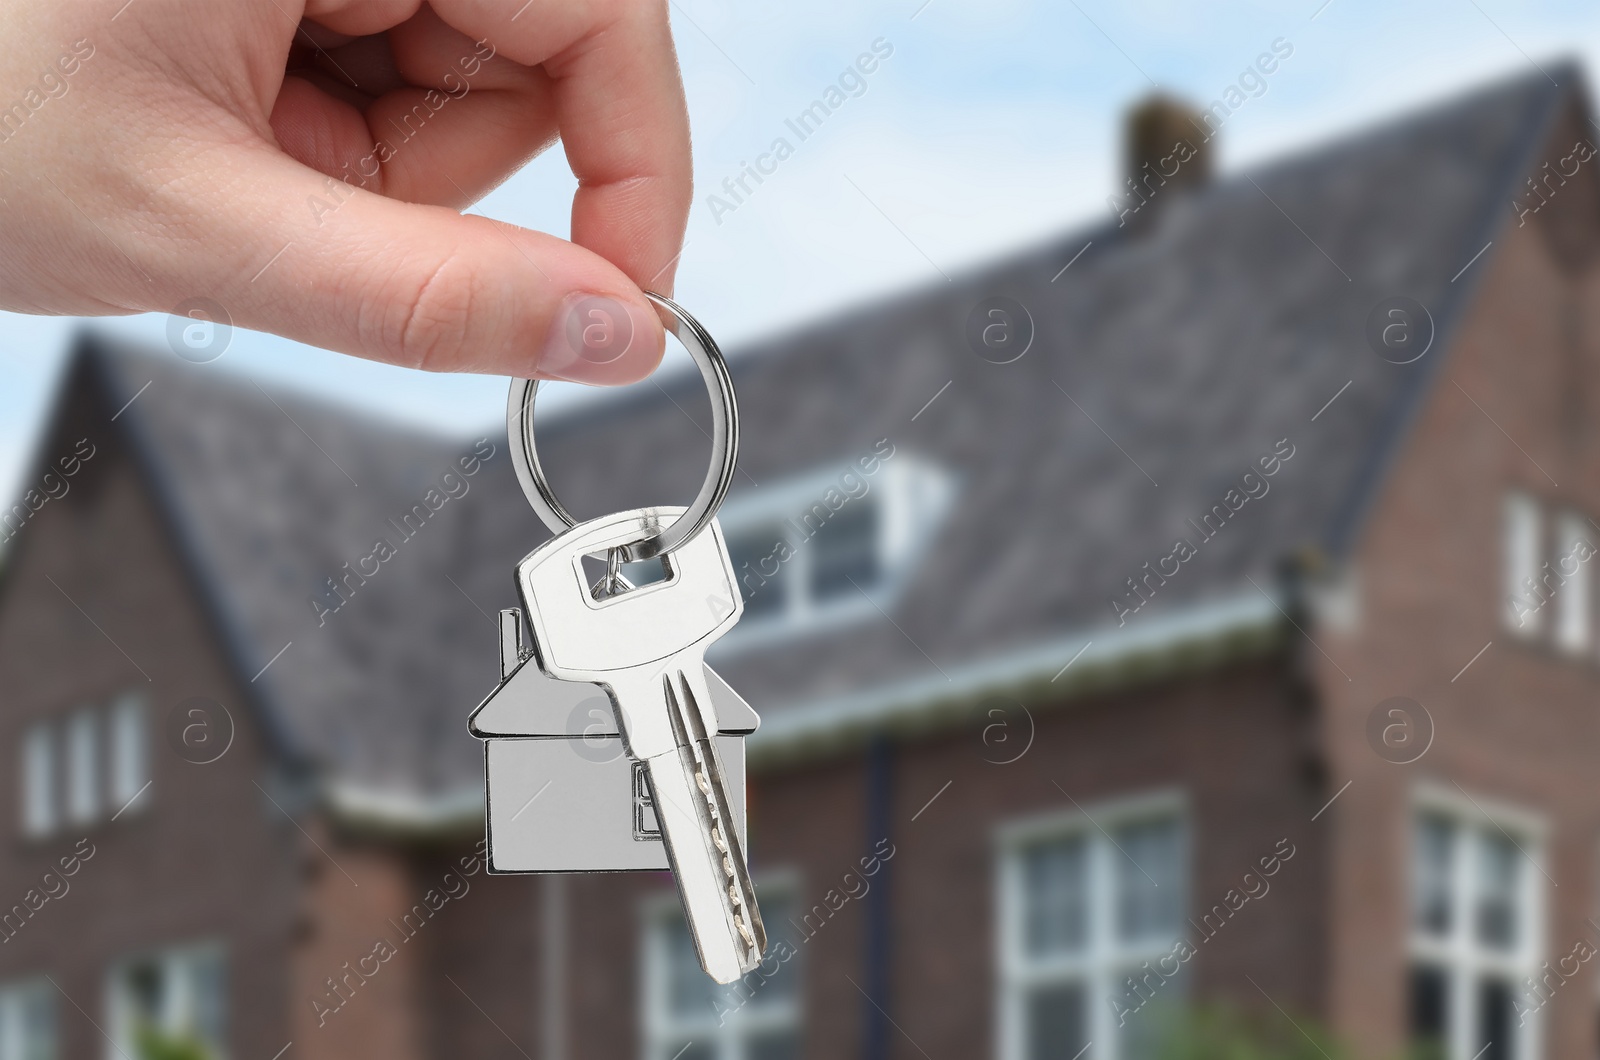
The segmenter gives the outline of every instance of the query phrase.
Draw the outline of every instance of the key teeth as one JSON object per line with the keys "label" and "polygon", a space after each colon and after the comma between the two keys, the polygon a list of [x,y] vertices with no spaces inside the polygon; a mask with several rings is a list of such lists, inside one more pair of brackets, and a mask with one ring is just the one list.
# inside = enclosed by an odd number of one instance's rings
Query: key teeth
{"label": "key teeth", "polygon": [[747,903],[741,889],[740,864],[743,857],[718,798],[719,793],[708,773],[716,753],[696,696],[686,674],[680,673],[662,675],[664,697],[667,704],[671,727],[681,755],[680,761],[689,766],[693,776],[693,791],[702,798],[709,837],[719,857],[717,867],[723,873],[728,914],[737,933],[736,944],[742,943],[738,963],[744,975],[759,964],[763,944],[756,934],[759,922],[753,899]]}

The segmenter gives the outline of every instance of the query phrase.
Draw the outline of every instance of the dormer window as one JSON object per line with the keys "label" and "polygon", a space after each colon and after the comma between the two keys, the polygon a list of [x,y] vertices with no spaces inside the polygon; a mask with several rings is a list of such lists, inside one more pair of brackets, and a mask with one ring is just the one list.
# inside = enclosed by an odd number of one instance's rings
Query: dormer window
{"label": "dormer window", "polygon": [[880,521],[878,504],[874,502],[843,509],[821,528],[811,543],[813,554],[810,591],[813,598],[819,601],[865,589],[876,583],[880,574]]}
{"label": "dormer window", "polygon": [[848,463],[843,470],[827,469],[766,486],[726,506],[722,519],[728,548],[744,600],[744,621],[732,638],[746,644],[761,637],[756,631],[829,624],[871,617],[897,589],[914,556],[940,522],[954,489],[950,477],[940,468],[909,455],[895,457],[893,447],[882,441],[873,456]]}
{"label": "dormer window", "polygon": [[737,580],[740,584],[745,604],[744,619],[753,619],[762,615],[781,612],[787,604],[786,597],[788,574],[777,557],[786,548],[787,536],[785,527],[772,521],[727,534],[727,544]]}

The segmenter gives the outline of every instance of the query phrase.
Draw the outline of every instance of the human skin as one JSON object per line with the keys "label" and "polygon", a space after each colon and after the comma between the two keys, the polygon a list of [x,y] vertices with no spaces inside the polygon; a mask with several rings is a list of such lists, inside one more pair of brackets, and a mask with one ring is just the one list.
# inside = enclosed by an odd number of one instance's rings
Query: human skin
{"label": "human skin", "polygon": [[[0,308],[27,313],[90,315],[167,311],[198,297],[220,305],[233,323],[354,355],[415,368],[624,384],[648,375],[662,356],[663,329],[641,290],[670,291],[691,198],[690,129],[664,0],[213,0],[7,0],[0,11]],[[569,241],[460,212],[559,139],[578,181]]]}

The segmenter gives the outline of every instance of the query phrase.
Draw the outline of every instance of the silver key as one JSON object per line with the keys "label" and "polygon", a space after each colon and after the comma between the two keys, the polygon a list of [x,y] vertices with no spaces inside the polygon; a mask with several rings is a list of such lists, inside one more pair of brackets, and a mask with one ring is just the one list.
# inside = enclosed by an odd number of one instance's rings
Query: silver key
{"label": "silver key", "polygon": [[705,649],[738,621],[743,606],[720,529],[715,522],[665,558],[669,576],[661,581],[597,599],[583,570],[581,559],[653,537],[683,509],[657,508],[620,513],[575,526],[535,551],[517,567],[540,667],[553,678],[600,683],[610,694],[627,750],[645,767],[665,845],[703,968],[718,983],[731,983],[759,965],[766,940],[713,737],[718,727],[704,673]]}

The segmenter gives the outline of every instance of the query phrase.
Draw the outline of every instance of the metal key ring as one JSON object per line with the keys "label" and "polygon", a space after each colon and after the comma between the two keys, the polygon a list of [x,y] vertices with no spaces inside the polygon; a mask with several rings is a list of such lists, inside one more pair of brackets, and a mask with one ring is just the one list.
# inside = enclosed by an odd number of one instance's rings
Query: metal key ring
{"label": "metal key ring", "polygon": [[[712,520],[731,487],[738,451],[738,411],[730,375],[716,342],[694,318],[669,298],[645,291],[666,328],[680,341],[696,364],[708,389],[712,414],[712,462],[699,493],[684,513],[657,535],[618,549],[624,561],[642,560],[670,553],[702,531]],[[559,501],[546,478],[537,453],[533,432],[533,408],[539,381],[513,379],[508,401],[508,434],[513,467],[529,503],[551,531],[558,534],[578,523]]]}

